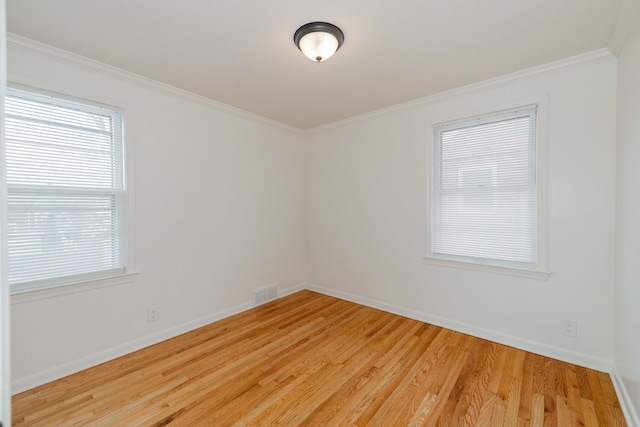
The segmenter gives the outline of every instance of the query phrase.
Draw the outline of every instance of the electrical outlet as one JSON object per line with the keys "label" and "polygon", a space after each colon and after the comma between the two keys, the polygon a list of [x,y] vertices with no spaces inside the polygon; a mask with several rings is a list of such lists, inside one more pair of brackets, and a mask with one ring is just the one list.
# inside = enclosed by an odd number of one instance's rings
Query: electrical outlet
{"label": "electrical outlet", "polygon": [[151,307],[153,308],[148,308],[147,313],[147,319],[148,323],[157,321],[159,317],[159,308],[157,307]]}
{"label": "electrical outlet", "polygon": [[563,320],[562,327],[562,331],[564,335],[572,337],[576,337],[577,335],[577,322],[573,320]]}

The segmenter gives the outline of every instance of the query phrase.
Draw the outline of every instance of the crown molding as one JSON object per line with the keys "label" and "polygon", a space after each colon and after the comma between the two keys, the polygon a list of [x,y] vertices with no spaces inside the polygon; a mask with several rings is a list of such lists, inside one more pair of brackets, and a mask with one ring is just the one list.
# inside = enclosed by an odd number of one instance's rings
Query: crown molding
{"label": "crown molding", "polygon": [[434,102],[472,93],[489,88],[496,87],[514,82],[533,78],[548,74],[556,73],[610,61],[617,59],[608,48],[605,48],[530,68],[494,78],[475,83],[421,98],[359,115],[309,129],[303,133],[311,134],[346,125],[364,121],[380,116],[421,107]]}
{"label": "crown molding", "polygon": [[640,0],[623,0],[615,27],[610,38],[608,46],[610,51],[617,57],[620,53],[627,37],[640,10]]}
{"label": "crown molding", "polygon": [[223,112],[228,113],[266,125],[300,135],[304,133],[301,129],[216,101],[134,73],[130,72],[108,64],[95,60],[11,33],[7,33],[7,48],[28,53],[50,60],[95,72],[159,91],[165,94],[193,102],[208,108]]}
{"label": "crown molding", "polygon": [[[206,107],[238,116],[299,135],[307,135],[342,126],[371,119],[383,115],[420,107],[432,102],[471,93],[476,91],[538,76],[586,66],[615,59],[613,51],[606,48],[567,58],[454,89],[337,121],[305,130],[288,125],[181,89],[83,56],[10,33],[7,33],[7,47],[58,62],[82,68],[160,91],[168,95],[188,100]],[[614,34],[620,34],[615,38],[619,50],[639,8],[640,0],[626,0],[624,4],[618,25]]]}

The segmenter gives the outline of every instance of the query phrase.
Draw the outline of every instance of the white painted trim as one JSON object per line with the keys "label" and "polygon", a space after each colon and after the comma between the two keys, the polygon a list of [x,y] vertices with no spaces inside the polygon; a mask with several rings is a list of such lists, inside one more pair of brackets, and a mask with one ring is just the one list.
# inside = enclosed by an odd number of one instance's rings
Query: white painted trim
{"label": "white painted trim", "polygon": [[63,285],[26,291],[15,293],[11,295],[11,304],[13,305],[42,299],[46,299],[74,293],[82,292],[95,289],[112,286],[116,286],[131,283],[134,281],[138,273],[136,272],[132,272],[110,277],[101,278]]}
{"label": "white painted trim", "polygon": [[636,17],[640,10],[640,0],[624,0],[620,8],[616,24],[608,43],[609,50],[617,57],[620,53],[623,47],[630,29],[631,29]]}
{"label": "white painted trim", "polygon": [[[510,335],[418,311],[339,291],[309,283],[303,283],[280,290],[278,298],[306,289],[431,324],[528,351],[605,372],[612,372],[610,361]],[[119,345],[80,359],[70,362],[20,378],[13,379],[12,393],[16,394],[130,353],[253,308],[252,302],[248,301],[235,306]],[[619,378],[612,375],[621,402],[625,400],[627,417],[633,419],[635,415],[628,396]]]}
{"label": "white painted trim", "polygon": [[324,294],[388,312],[416,320],[456,331],[541,355],[604,372],[609,372],[612,365],[611,361],[572,351],[542,343],[521,338],[447,318],[433,315],[415,310],[402,307],[328,288],[309,283],[307,283],[307,289]]}
{"label": "white painted trim", "polygon": [[616,365],[614,364],[610,373],[610,376],[619,401],[629,427],[640,427],[640,418],[626,389],[625,384],[617,369]]}
{"label": "white painted trim", "polygon": [[205,107],[232,114],[266,125],[300,135],[303,131],[292,126],[216,101],[128,71],[48,45],[10,33],[7,33],[7,47],[61,63],[78,67],[136,84],[159,91],[165,94],[196,103]]}
{"label": "white painted trim", "polygon": [[305,284],[301,283],[302,284],[295,285],[288,288],[282,289],[283,290],[278,289],[278,298],[281,298],[306,289]]}
{"label": "white painted trim", "polygon": [[[126,243],[122,254],[126,262],[126,274],[113,277],[117,280],[122,280],[122,277],[135,274],[136,270],[136,249],[135,190],[134,186],[135,162],[134,156],[135,150],[134,124],[135,116],[129,103],[102,93],[80,93],[76,90],[62,85],[44,80],[39,80],[26,76],[11,73],[8,77],[9,86],[14,86],[21,89],[72,100],[79,102],[86,102],[90,104],[103,104],[109,108],[121,111],[123,115],[125,178],[125,187],[126,207],[123,233],[126,237]],[[56,296],[54,292],[39,294],[33,294],[29,297],[20,297],[12,299],[12,303],[41,299],[40,295],[47,295],[44,297]],[[98,278],[41,288],[47,290],[56,286],[64,286],[112,279],[109,277]],[[68,292],[65,290],[57,292],[58,296],[77,291]],[[12,294],[16,295],[33,291],[23,290]],[[96,288],[107,286],[109,284],[92,286]]]}
{"label": "white painted trim", "polygon": [[[7,246],[3,243],[0,247],[0,422],[9,427],[11,426],[12,413],[11,400],[11,338],[10,293],[7,270],[8,266]],[[0,242],[5,242],[8,230],[7,209],[7,193],[5,160],[5,134],[4,111],[4,102],[6,91],[7,64],[6,55],[6,0],[0,0],[0,110],[2,114],[0,118]]]}
{"label": "white painted trim", "polygon": [[443,267],[485,272],[525,278],[530,278],[538,280],[547,280],[551,273],[544,271],[540,271],[528,270],[504,267],[489,265],[479,264],[461,261],[436,258],[431,256],[426,256],[424,258],[425,262],[429,264]]}
{"label": "white painted trim", "polygon": [[[551,274],[548,270],[548,231],[547,174],[548,162],[547,153],[549,126],[548,122],[549,100],[549,94],[545,93],[538,96],[522,99],[514,100],[489,107],[466,109],[455,114],[451,114],[429,117],[425,126],[425,158],[426,170],[425,177],[426,187],[425,198],[426,214],[425,262],[442,267],[457,268],[542,280],[547,280]],[[537,250],[538,260],[537,270],[528,270],[468,262],[461,260],[441,258],[435,257],[432,251],[432,205],[431,192],[433,180],[433,150],[434,144],[433,129],[439,122],[450,122],[467,118],[520,108],[528,105],[537,105],[537,124],[536,167],[538,181],[537,185],[538,221]]]}
{"label": "white painted trim", "polygon": [[220,111],[230,113],[267,125],[300,135],[306,135],[349,124],[363,121],[393,112],[401,111],[422,106],[428,103],[438,100],[450,98],[501,85],[550,73],[560,72],[616,59],[609,49],[602,49],[534,67],[439,93],[404,103],[366,113],[309,129],[301,129],[204,97],[98,61],[22,37],[8,32],[7,37],[7,47],[59,62],[79,67],[137,84],[149,88]]}
{"label": "white painted trim", "polygon": [[[14,378],[12,384],[12,394],[16,394],[92,367],[177,336],[250,309],[255,308],[251,300],[237,305],[161,331],[132,340],[77,360],[73,361],[20,378]],[[281,298],[292,293],[305,289],[304,284],[300,284],[282,290],[277,298]]]}
{"label": "white painted trim", "polygon": [[527,69],[491,79],[471,84],[425,97],[404,103],[370,112],[309,129],[302,133],[311,134],[346,125],[361,122],[392,113],[418,108],[433,102],[457,97],[522,80],[533,78],[546,74],[557,73],[610,61],[617,59],[607,48],[598,50]]}

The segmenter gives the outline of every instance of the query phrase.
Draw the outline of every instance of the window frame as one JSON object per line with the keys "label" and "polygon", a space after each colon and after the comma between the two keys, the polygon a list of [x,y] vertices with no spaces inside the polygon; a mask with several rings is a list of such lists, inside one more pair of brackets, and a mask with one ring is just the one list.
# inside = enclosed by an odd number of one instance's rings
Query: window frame
{"label": "window frame", "polygon": [[[548,117],[548,96],[541,96],[502,105],[479,109],[462,110],[457,113],[443,114],[433,120],[428,120],[426,124],[426,172],[425,176],[426,188],[426,235],[424,260],[427,264],[450,268],[486,272],[542,280],[547,280],[551,273],[548,269],[547,234],[547,151]],[[537,179],[536,192],[537,233],[536,238],[537,264],[534,269],[524,268],[517,266],[507,266],[452,257],[440,256],[433,253],[433,227],[434,209],[432,201],[434,178],[434,149],[436,142],[434,130],[436,126],[463,122],[478,119],[483,120],[504,113],[517,110],[532,105],[537,105],[535,171]]]}
{"label": "window frame", "polygon": [[[44,89],[31,84],[26,84],[9,81],[7,87],[7,96],[14,90],[20,90],[39,96],[50,97],[69,102],[82,104],[92,107],[103,108],[110,111],[117,112],[120,116],[118,131],[121,136],[122,178],[123,182],[120,197],[122,201],[120,208],[116,213],[119,218],[120,223],[118,228],[120,253],[122,261],[122,268],[103,270],[91,273],[64,276],[48,279],[29,281],[11,285],[10,290],[12,304],[46,298],[108,286],[129,283],[136,277],[134,249],[134,228],[132,174],[132,151],[128,117],[124,108],[114,106],[112,100],[100,101],[67,94],[60,91]],[[5,243],[8,231],[5,224]],[[7,189],[12,187],[7,184]]]}

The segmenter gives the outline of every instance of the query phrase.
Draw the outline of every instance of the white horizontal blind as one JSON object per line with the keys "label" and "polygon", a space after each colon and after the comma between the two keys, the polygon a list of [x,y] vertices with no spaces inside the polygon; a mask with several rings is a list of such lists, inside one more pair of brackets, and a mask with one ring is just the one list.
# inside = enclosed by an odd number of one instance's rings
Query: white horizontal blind
{"label": "white horizontal blind", "polygon": [[432,251],[434,257],[491,265],[534,270],[537,266],[537,197],[536,174],[536,105],[520,109],[434,126],[432,210]]}
{"label": "white horizontal blind", "polygon": [[8,198],[8,262],[9,282],[13,292],[47,287],[116,274],[124,271],[124,216],[126,200],[125,193],[122,118],[122,112],[99,106],[55,97],[22,89],[9,88],[6,97],[6,151]]}

